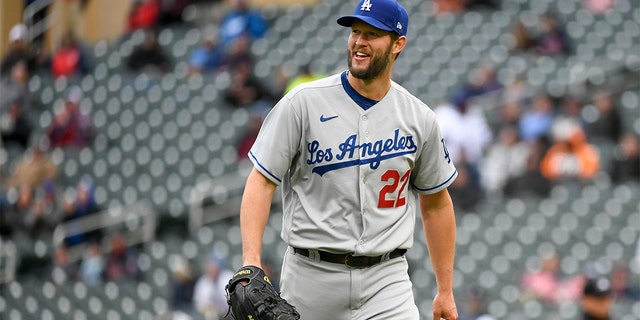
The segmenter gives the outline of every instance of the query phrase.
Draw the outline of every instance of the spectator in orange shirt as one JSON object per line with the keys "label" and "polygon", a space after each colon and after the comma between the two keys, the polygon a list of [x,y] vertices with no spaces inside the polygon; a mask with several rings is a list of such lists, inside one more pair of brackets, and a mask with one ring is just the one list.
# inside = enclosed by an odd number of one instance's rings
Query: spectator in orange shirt
{"label": "spectator in orange shirt", "polygon": [[541,164],[540,169],[543,175],[548,179],[552,181],[556,181],[569,179],[586,180],[593,178],[599,169],[600,161],[599,156],[595,150],[588,142],[585,134],[579,124],[574,121],[567,119],[562,119],[555,122],[552,128],[552,132],[555,142],[549,149],[543,158]]}

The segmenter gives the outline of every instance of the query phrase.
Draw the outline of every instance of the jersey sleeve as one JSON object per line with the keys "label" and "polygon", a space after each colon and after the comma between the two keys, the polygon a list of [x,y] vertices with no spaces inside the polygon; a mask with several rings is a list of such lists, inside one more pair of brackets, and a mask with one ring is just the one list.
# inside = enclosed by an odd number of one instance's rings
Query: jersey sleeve
{"label": "jersey sleeve", "polygon": [[249,158],[253,163],[256,169],[275,184],[280,185],[285,174],[288,170],[299,149],[301,129],[300,128],[300,117],[296,115],[295,111],[288,97],[286,95],[277,103],[267,116],[264,121],[257,137],[249,152]]}
{"label": "jersey sleeve", "polygon": [[412,184],[418,193],[427,194],[436,193],[448,187],[454,181],[457,176],[457,171],[450,157],[438,123],[433,117],[428,125],[431,129],[423,144],[421,151],[416,161],[412,176]]}

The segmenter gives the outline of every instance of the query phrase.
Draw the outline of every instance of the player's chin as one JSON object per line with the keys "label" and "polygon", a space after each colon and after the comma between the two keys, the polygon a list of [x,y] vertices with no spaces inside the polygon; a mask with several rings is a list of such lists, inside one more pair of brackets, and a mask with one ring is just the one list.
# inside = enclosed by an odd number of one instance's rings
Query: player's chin
{"label": "player's chin", "polygon": [[368,68],[369,64],[368,65],[368,60],[364,61],[360,60],[352,59],[349,68],[352,73],[359,73],[366,72]]}

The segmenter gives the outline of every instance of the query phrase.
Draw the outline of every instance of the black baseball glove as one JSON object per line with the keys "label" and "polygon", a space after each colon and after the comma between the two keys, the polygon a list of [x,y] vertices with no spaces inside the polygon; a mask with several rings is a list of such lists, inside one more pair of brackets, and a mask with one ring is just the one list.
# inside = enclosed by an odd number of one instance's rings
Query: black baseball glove
{"label": "black baseball glove", "polygon": [[299,320],[300,316],[293,306],[281,297],[279,293],[275,291],[270,281],[262,269],[254,266],[244,266],[237,271],[226,286],[227,298],[229,304],[234,318],[238,320]]}

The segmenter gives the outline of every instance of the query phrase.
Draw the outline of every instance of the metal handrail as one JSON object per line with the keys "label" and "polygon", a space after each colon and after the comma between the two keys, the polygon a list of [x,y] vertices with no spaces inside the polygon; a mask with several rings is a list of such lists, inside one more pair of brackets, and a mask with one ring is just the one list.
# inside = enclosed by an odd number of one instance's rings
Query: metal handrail
{"label": "metal handrail", "polygon": [[0,263],[0,284],[7,283],[13,281],[15,277],[17,266],[17,251],[15,246],[13,242],[9,240],[4,240],[0,237],[0,262],[4,261],[4,263]]}
{"label": "metal handrail", "polygon": [[[190,189],[189,210],[189,214],[188,218],[189,230],[190,234],[196,234],[197,230],[203,225],[210,223],[239,214],[239,207],[241,195],[236,194],[243,189],[246,178],[246,174],[241,171],[237,171],[226,175],[216,179],[204,181],[199,183]],[[211,199],[215,205],[215,209],[205,212],[205,207],[213,207],[203,203],[207,199]]]}
{"label": "metal handrail", "polygon": [[46,18],[36,24],[32,24],[33,16],[37,13],[51,5],[53,1],[51,0],[40,0],[32,3],[25,7],[23,14],[23,21],[28,27],[29,38],[29,42],[33,41],[36,37],[46,32],[46,30],[55,24],[58,19],[57,15],[52,13],[48,14]]}
{"label": "metal handrail", "polygon": [[[127,240],[127,245],[131,246],[139,244],[149,244],[155,240],[156,220],[156,213],[148,201],[140,201],[129,206],[123,207],[112,208],[93,214],[61,223],[53,230],[52,241],[54,247],[58,247],[63,245],[66,238],[71,235],[78,233],[85,233],[108,228],[123,224],[129,227],[132,231],[123,235]],[[74,246],[69,248],[69,261],[75,261],[81,259],[82,251],[82,246]],[[136,225],[142,219],[142,224],[138,229]],[[73,234],[69,231],[73,229]]]}
{"label": "metal handrail", "polygon": [[[239,215],[241,201],[246,180],[253,167],[248,160],[239,166],[238,170],[218,178],[201,182],[191,188],[190,192],[188,222],[189,230],[190,234],[196,235],[201,226],[227,218]],[[281,188],[277,188],[272,199],[272,205],[277,205],[281,203],[282,199]],[[205,202],[208,199],[212,201]]]}

